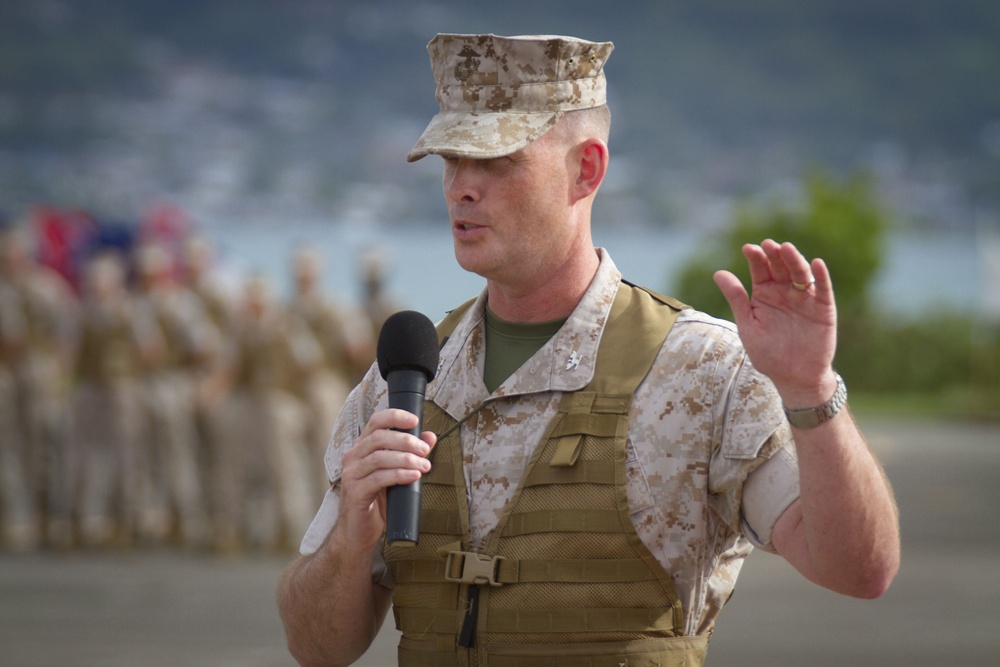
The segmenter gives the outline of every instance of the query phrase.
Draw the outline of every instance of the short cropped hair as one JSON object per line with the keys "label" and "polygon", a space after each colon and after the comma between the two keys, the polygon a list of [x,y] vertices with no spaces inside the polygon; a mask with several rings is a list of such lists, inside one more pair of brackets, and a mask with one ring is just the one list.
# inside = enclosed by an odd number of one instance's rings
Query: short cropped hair
{"label": "short cropped hair", "polygon": [[611,113],[607,104],[595,107],[584,109],[567,111],[564,115],[562,123],[566,123],[566,132],[576,140],[590,137],[597,137],[606,143],[609,141],[611,124]]}

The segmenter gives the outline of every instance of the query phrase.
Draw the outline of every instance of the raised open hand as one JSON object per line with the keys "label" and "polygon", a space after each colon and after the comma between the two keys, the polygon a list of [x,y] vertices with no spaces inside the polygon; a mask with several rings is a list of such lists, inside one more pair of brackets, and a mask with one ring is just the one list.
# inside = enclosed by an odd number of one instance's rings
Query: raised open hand
{"label": "raised open hand", "polygon": [[754,366],[772,380],[786,404],[791,407],[810,406],[827,400],[836,382],[831,368],[836,346],[836,308],[830,275],[822,259],[807,260],[792,243],[778,243],[769,239],[759,245],[747,244],[741,249],[748,262],[751,276],[751,290],[749,294],[737,277],[729,271],[717,271],[714,280],[729,303],[743,344]]}

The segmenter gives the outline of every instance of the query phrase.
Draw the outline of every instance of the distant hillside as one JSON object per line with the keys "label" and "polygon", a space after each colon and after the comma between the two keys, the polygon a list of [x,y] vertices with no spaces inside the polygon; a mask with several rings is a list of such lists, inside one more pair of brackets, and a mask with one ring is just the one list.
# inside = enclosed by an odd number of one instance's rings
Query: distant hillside
{"label": "distant hillside", "polygon": [[372,215],[387,219],[438,216],[437,165],[406,166],[401,158],[436,108],[424,46],[435,32],[565,33],[617,43],[607,67],[616,126],[610,198],[626,216],[680,224],[691,214],[689,200],[757,194],[817,164],[836,171],[864,168],[876,171],[902,206],[917,206],[930,219],[961,216],[970,209],[1000,206],[1000,3],[990,0],[923,2],[841,0],[835,3],[764,0],[641,1],[624,3],[510,1],[503,3],[289,0],[93,0],[6,0],[0,7],[0,208],[16,209],[44,199],[132,214],[152,198],[167,197],[209,216]]}

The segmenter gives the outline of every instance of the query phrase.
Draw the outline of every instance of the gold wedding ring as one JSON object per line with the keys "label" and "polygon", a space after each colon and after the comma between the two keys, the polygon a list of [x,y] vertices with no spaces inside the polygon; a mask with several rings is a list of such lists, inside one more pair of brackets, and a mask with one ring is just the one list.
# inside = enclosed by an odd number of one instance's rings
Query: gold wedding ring
{"label": "gold wedding ring", "polygon": [[796,289],[802,291],[811,285],[815,284],[815,278],[811,277],[809,281],[805,283],[801,283],[792,281],[792,286]]}

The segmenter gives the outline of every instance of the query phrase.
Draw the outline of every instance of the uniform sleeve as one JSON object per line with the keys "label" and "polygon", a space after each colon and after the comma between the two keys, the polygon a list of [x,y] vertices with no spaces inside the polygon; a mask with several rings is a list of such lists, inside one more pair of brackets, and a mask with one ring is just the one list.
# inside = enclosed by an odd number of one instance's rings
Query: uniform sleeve
{"label": "uniform sleeve", "polygon": [[300,544],[299,551],[301,555],[310,555],[316,552],[322,544],[335,525],[339,506],[339,495],[337,487],[331,487],[325,494],[319,509],[307,529]]}
{"label": "uniform sleeve", "polygon": [[798,477],[793,445],[777,393],[769,379],[754,368],[740,346],[735,346],[741,352],[720,407],[721,433],[718,449],[710,465],[713,508],[727,524],[759,546],[767,547],[774,522],[798,495]]}
{"label": "uniform sleeve", "polygon": [[771,438],[782,441],[782,446],[768,459],[749,473],[743,487],[741,510],[743,533],[754,546],[773,553],[774,549],[771,543],[771,535],[775,524],[784,512],[799,496],[799,475],[797,459],[788,428],[783,426]]}

